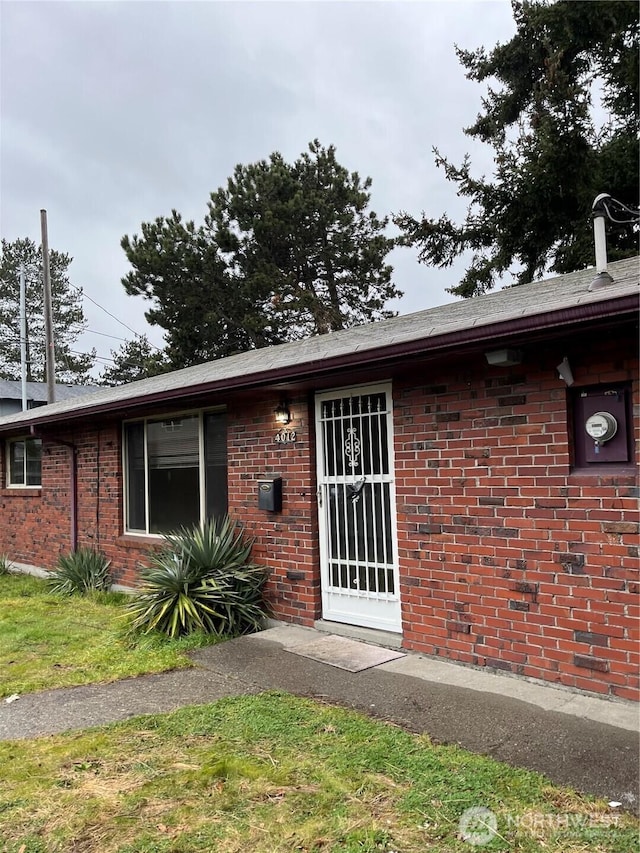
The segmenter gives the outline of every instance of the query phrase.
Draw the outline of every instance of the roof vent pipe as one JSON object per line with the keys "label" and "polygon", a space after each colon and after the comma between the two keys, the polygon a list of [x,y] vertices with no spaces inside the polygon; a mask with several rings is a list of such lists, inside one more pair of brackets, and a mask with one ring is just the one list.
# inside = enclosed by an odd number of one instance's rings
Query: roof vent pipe
{"label": "roof vent pipe", "polygon": [[608,214],[606,206],[606,202],[612,198],[608,193],[602,193],[597,196],[593,202],[592,211],[594,231],[596,265],[597,275],[589,287],[589,292],[604,287],[613,282],[613,279],[607,271],[607,259],[605,219]]}

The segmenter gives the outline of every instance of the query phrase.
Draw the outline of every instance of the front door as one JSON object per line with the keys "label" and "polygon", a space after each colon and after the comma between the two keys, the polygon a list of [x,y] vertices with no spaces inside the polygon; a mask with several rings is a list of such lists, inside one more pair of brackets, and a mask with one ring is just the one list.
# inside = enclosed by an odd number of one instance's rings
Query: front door
{"label": "front door", "polygon": [[393,454],[392,387],[385,385],[343,389],[316,395],[316,425],[318,440],[318,485],[323,619],[397,632],[401,631]]}

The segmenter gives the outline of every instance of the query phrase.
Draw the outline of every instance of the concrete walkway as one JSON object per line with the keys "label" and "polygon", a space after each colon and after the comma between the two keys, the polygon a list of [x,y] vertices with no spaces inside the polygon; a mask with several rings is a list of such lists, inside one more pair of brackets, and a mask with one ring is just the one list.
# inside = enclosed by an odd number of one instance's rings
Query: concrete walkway
{"label": "concrete walkway", "polygon": [[546,774],[552,781],[619,802],[638,812],[639,707],[631,703],[610,701],[412,654],[354,673],[291,651],[326,635],[315,630],[282,624],[263,632],[193,652],[194,668],[99,685],[56,690],[26,695],[11,703],[0,703],[0,739],[12,740],[62,732],[213,701],[228,696],[280,690],[350,707],[417,732],[427,732],[435,742],[456,743],[467,749]]}

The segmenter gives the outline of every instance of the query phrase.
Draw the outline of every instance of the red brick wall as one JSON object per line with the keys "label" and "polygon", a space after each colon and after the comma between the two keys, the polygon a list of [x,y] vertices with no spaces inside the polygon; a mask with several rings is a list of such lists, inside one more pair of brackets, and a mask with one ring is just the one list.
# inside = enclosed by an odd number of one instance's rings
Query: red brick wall
{"label": "red brick wall", "polygon": [[[573,687],[638,699],[639,646],[638,621],[638,489],[635,474],[607,472],[571,473],[566,388],[553,369],[564,353],[550,353],[544,357],[542,367],[488,368],[479,361],[474,369],[438,375],[436,384],[395,383],[395,433],[399,536],[405,647],[481,666],[488,666]],[[619,340],[603,345],[598,367],[584,372],[579,366],[592,360],[586,350],[572,350],[577,385],[633,380],[636,406],[638,401],[638,363],[620,358]]]}
{"label": "red brick wall", "polygon": [[[67,554],[72,548],[71,515],[72,498],[71,477],[72,444],[76,447],[77,473],[77,546],[98,547],[112,562],[112,568],[119,583],[134,584],[138,562],[143,559],[151,540],[123,536],[123,505],[121,459],[121,429],[118,423],[99,427],[85,426],[43,435],[42,489],[0,489],[0,553],[6,553],[12,561],[35,565],[47,569],[53,569],[60,554]],[[2,453],[2,485],[6,482],[5,472],[6,454]]]}
{"label": "red brick wall", "polygon": [[[554,369],[567,350],[541,347],[539,354],[528,352],[521,367],[488,368],[481,355],[459,367],[424,368],[425,380],[416,386],[416,376],[393,379],[399,546],[405,648],[619,697],[638,698],[638,483],[634,474],[604,470],[586,473],[571,472],[566,388]],[[321,613],[312,396],[301,394],[290,400],[296,443],[278,445],[273,411],[278,401],[273,393],[228,399],[229,509],[255,539],[254,558],[272,569],[268,590],[275,616],[309,626]],[[57,436],[78,448],[78,544],[99,546],[111,560],[121,583],[134,585],[138,566],[156,539],[123,535],[121,427],[117,423],[75,428]],[[0,489],[0,551],[12,560],[53,568],[59,554],[71,550],[69,447],[45,438],[42,490],[27,491]],[[633,381],[636,432],[640,421],[637,358],[623,358],[621,352],[636,353],[635,341],[624,344],[619,337],[573,345],[569,353],[578,386],[607,382]],[[257,479],[267,476],[283,477],[283,512],[272,514],[257,508]]]}
{"label": "red brick wall", "polygon": [[[248,533],[256,539],[253,556],[260,563],[269,566],[272,572],[268,587],[268,593],[274,616],[309,626],[321,615],[320,582],[318,564],[318,526],[315,477],[315,447],[313,435],[313,407],[306,394],[289,401],[292,421],[285,429],[296,431],[296,442],[289,444],[278,444],[274,439],[277,429],[274,419],[274,408],[278,401],[272,395],[263,401],[230,407],[229,414],[229,511],[232,516],[243,520]],[[257,479],[280,475],[283,480],[283,501],[281,513],[271,513],[257,508]]]}
{"label": "red brick wall", "polygon": [[[278,400],[271,394],[263,402],[230,403],[228,414],[229,430],[229,513],[245,524],[248,533],[256,539],[252,557],[271,569],[268,592],[275,616],[308,625],[320,616],[320,590],[317,566],[317,518],[315,496],[315,450],[312,433],[313,414],[306,395],[290,400],[292,420],[287,429],[296,431],[296,442],[288,444],[275,443],[277,428],[273,413]],[[44,438],[41,490],[0,489],[0,554],[7,554],[12,561],[53,569],[60,554],[71,551],[71,449],[60,441],[74,444],[77,449],[77,492],[78,546],[97,546],[110,559],[117,582],[134,587],[139,565],[144,562],[150,548],[158,544],[158,538],[124,534],[120,424],[113,424],[97,429],[88,425]],[[271,513],[257,508],[257,479],[267,476],[283,477],[283,512]],[[4,468],[0,482],[5,483]],[[6,454],[1,454],[3,467]]]}
{"label": "red brick wall", "polygon": [[[62,446],[47,445],[44,449],[42,463],[42,489],[0,489],[0,552],[7,555],[13,562],[23,562],[49,568],[54,564],[59,554],[69,549],[71,529],[69,509],[70,505],[69,450]],[[6,482],[6,455],[4,445],[2,451],[2,487]]]}

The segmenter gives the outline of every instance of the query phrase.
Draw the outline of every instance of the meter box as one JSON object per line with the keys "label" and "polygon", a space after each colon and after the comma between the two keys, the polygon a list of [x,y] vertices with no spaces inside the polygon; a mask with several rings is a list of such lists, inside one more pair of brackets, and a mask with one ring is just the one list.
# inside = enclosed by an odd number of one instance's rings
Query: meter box
{"label": "meter box", "polygon": [[628,463],[632,460],[629,438],[630,409],[628,388],[624,387],[600,387],[578,390],[575,400],[575,441],[576,463],[584,465],[603,463]]}
{"label": "meter box", "polygon": [[258,479],[258,508],[264,510],[272,512],[280,512],[282,509],[282,477],[273,477],[273,478]]}

